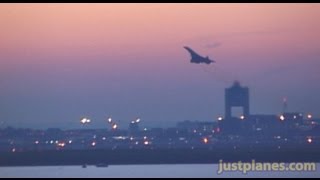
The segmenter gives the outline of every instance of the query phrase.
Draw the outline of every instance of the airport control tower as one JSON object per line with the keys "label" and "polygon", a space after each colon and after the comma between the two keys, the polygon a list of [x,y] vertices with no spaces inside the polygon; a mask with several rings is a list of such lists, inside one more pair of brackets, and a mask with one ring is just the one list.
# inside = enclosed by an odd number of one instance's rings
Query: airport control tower
{"label": "airport control tower", "polygon": [[250,113],[249,108],[249,91],[248,87],[242,87],[238,81],[235,81],[233,85],[229,88],[226,88],[225,91],[225,118],[228,119],[232,118],[232,108],[235,107],[242,107],[243,111],[243,116],[245,117],[249,117]]}

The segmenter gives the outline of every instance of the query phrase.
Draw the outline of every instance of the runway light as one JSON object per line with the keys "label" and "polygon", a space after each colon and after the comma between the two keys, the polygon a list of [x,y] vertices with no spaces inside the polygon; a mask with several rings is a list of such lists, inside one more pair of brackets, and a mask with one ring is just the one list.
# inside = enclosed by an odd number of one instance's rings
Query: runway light
{"label": "runway light", "polygon": [[149,145],[149,142],[148,141],[144,141],[144,145]]}
{"label": "runway light", "polygon": [[277,139],[281,139],[281,136],[276,136],[273,138]]}
{"label": "runway light", "polygon": [[223,117],[219,116],[218,119],[218,121],[222,121],[223,119]]}
{"label": "runway light", "polygon": [[91,144],[93,147],[96,146],[96,142],[92,142]]}
{"label": "runway light", "polygon": [[115,129],[113,130],[117,129],[117,124],[114,124],[112,127],[112,129]]}
{"label": "runway light", "polygon": [[242,114],[240,117],[241,120],[244,120],[245,118],[244,114],[243,116]]}
{"label": "runway light", "polygon": [[206,138],[203,138],[203,141],[206,145],[208,142],[208,138],[204,137]]}
{"label": "runway light", "polygon": [[137,118],[135,122],[138,123],[140,122],[140,118],[138,118],[138,120]]}
{"label": "runway light", "polygon": [[39,144],[39,141],[38,140],[33,143],[38,144]]}
{"label": "runway light", "polygon": [[16,153],[16,149],[14,148],[10,151],[14,153],[15,151]]}
{"label": "runway light", "polygon": [[110,123],[112,122],[112,121],[111,117],[110,117],[106,120]]}
{"label": "runway light", "polygon": [[198,130],[193,130],[193,133],[196,133],[197,131]]}
{"label": "runway light", "polygon": [[310,115],[309,113],[307,116],[308,119],[311,119],[312,117],[311,113]]}
{"label": "runway light", "polygon": [[311,137],[307,138],[307,141],[309,144],[313,142],[311,141],[313,141]]}
{"label": "runway light", "polygon": [[86,118],[82,118],[80,121],[81,124],[85,124],[87,121],[87,119]]}
{"label": "runway light", "polygon": [[65,143],[63,141],[62,143],[58,143],[57,146],[60,147],[64,147],[65,145]]}
{"label": "runway light", "polygon": [[285,119],[284,115],[280,115],[280,120],[282,121],[286,120]]}
{"label": "runway light", "polygon": [[92,121],[90,119],[86,118],[82,118],[80,121],[81,125],[82,124],[90,123]]}

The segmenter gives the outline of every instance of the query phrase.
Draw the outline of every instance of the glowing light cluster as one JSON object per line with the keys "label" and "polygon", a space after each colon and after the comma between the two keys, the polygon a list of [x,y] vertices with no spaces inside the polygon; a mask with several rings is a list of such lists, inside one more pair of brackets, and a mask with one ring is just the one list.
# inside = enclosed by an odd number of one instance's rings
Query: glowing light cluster
{"label": "glowing light cluster", "polygon": [[114,130],[115,130],[119,127],[118,126],[111,117],[108,117],[107,122],[111,125],[111,129]]}
{"label": "glowing light cluster", "polygon": [[66,144],[63,142],[59,143],[56,145],[59,147],[65,147]]}
{"label": "glowing light cluster", "polygon": [[91,120],[87,118],[82,118],[80,121],[81,124],[86,124],[91,122]]}
{"label": "glowing light cluster", "polygon": [[131,123],[133,124],[138,123],[142,120],[139,118],[135,119],[137,120],[132,120]]}

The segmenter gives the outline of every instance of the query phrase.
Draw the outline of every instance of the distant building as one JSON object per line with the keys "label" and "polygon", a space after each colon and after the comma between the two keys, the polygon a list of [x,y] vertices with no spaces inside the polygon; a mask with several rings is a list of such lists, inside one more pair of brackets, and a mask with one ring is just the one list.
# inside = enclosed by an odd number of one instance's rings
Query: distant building
{"label": "distant building", "polygon": [[140,128],[139,127],[139,123],[138,123],[134,121],[132,121],[129,125],[129,132],[134,133],[135,133],[139,132]]}
{"label": "distant building", "polygon": [[187,120],[182,122],[177,123],[177,125],[176,127],[180,130],[185,130],[189,132],[201,132],[210,131],[215,130],[218,126],[217,122],[208,122],[190,121]]}
{"label": "distant building", "polygon": [[293,112],[289,113],[284,113],[282,114],[285,120],[289,120],[298,122],[302,122],[303,118],[303,113],[296,112]]}
{"label": "distant building", "polygon": [[[252,115],[250,114],[249,95],[249,91],[248,87],[242,87],[239,82],[236,81],[230,88],[225,88],[225,116],[224,120],[219,120],[219,126],[225,134],[240,134],[244,135],[261,134],[286,134],[293,131],[297,130],[300,126],[304,124],[311,125],[315,126],[318,123],[313,120],[311,115],[309,115],[309,123],[305,123],[303,117],[303,113],[297,112],[285,112],[279,115],[262,115],[264,114]],[[241,107],[243,111],[242,115],[236,118],[232,113],[232,107]]]}
{"label": "distant building", "polygon": [[242,107],[243,109],[243,114],[241,114],[245,117],[249,117],[250,113],[249,106],[249,91],[248,87],[241,87],[240,83],[237,81],[236,80],[232,86],[233,87],[227,88],[225,90],[225,118],[228,119],[232,118],[232,108],[235,107]]}
{"label": "distant building", "polygon": [[278,116],[276,115],[250,115],[250,120],[248,129],[254,132],[262,132],[263,134],[272,133],[278,133],[282,131],[283,129],[280,123],[280,120]]}

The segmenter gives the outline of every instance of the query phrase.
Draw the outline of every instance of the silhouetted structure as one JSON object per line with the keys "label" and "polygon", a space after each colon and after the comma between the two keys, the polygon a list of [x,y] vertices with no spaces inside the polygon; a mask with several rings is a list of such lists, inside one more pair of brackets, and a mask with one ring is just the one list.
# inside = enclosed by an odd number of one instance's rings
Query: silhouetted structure
{"label": "silhouetted structure", "polygon": [[225,90],[225,118],[228,119],[232,118],[232,107],[242,107],[243,109],[243,114],[245,117],[249,117],[250,113],[249,108],[249,89],[246,87],[241,87],[240,83],[237,81],[236,80],[232,86],[233,87],[227,88]]}

